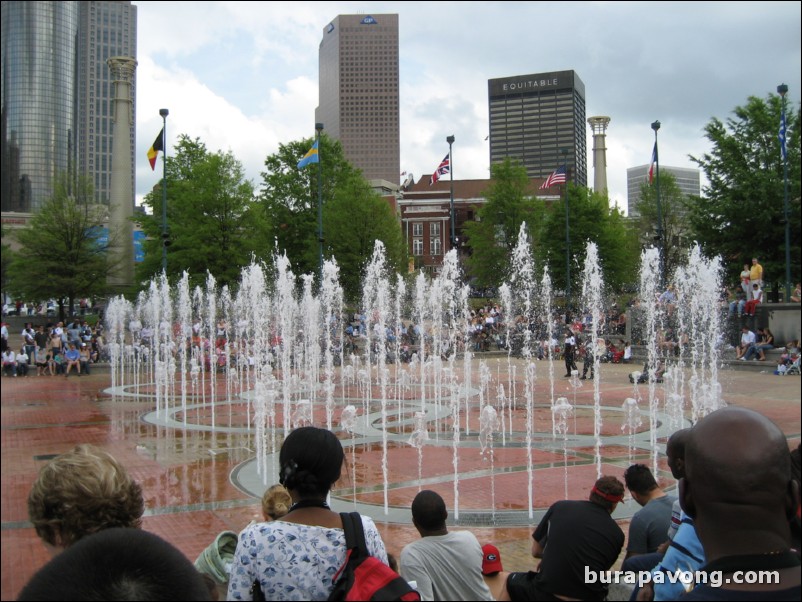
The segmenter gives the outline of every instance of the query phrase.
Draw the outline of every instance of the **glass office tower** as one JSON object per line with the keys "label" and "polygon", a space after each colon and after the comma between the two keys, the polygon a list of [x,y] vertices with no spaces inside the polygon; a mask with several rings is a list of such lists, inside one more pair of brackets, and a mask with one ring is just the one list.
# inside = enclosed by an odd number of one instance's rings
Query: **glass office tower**
{"label": "glass office tower", "polygon": [[2,211],[35,212],[51,194],[54,177],[60,172],[73,171],[76,145],[75,114],[76,41],[78,24],[78,2],[26,1],[5,1],[1,3],[2,17],[1,63],[2,67],[2,184],[0,191]]}

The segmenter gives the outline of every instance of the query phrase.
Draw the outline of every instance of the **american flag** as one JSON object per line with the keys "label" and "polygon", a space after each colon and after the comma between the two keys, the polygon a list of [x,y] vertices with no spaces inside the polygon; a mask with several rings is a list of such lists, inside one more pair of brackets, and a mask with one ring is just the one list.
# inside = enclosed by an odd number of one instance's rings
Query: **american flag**
{"label": "american flag", "polygon": [[566,182],[566,166],[562,165],[551,174],[547,178],[540,187],[541,190],[549,188],[554,185]]}
{"label": "american flag", "polygon": [[450,173],[450,156],[447,154],[441,162],[436,170],[432,175],[430,181],[430,186],[439,180],[441,176],[445,175]]}

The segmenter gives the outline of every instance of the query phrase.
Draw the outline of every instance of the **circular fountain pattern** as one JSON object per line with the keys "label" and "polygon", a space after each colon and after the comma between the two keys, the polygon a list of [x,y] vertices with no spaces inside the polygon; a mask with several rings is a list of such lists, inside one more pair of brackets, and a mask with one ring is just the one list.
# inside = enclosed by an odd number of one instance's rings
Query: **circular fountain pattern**
{"label": "circular fountain pattern", "polygon": [[[637,385],[602,386],[599,357],[594,356],[594,380],[556,379],[550,350],[539,360],[543,334],[549,341],[562,326],[556,323],[548,271],[537,282],[524,224],[512,257],[510,278],[500,289],[502,313],[509,328],[498,338],[506,352],[476,354],[469,333],[471,312],[455,252],[450,252],[437,279],[418,274],[411,292],[401,277],[390,278],[381,242],[366,269],[361,303],[355,316],[346,316],[336,263],[326,262],[316,295],[312,276],[294,277],[285,257],[277,257],[272,272],[259,264],[245,268],[236,294],[218,288],[210,275],[204,287],[190,287],[187,274],[172,288],[162,276],[132,304],[121,298],[110,303],[107,312],[108,337],[112,351],[112,386],[107,392],[116,397],[154,400],[155,409],[143,419],[167,428],[210,431],[239,436],[255,456],[232,472],[232,480],[242,491],[256,497],[275,480],[277,453],[284,435],[297,426],[311,424],[337,431],[347,452],[347,473],[333,494],[379,520],[409,522],[409,504],[420,488],[436,488],[447,501],[452,521],[462,524],[500,525],[531,524],[554,500],[586,497],[589,485],[601,474],[621,474],[629,463],[651,458],[656,475],[663,441],[674,430],[720,403],[708,356],[694,350],[690,362],[680,354],[662,389],[650,378],[644,400]],[[595,244],[589,243],[583,276],[582,313],[592,350],[602,331],[604,285]],[[656,303],[646,302],[644,328],[651,360],[659,354],[653,343],[664,318]],[[689,301],[718,285],[683,275]],[[651,300],[655,284],[643,275],[652,269],[653,253],[647,250],[642,257],[642,286]],[[715,274],[700,256],[692,256],[694,273]],[[359,354],[345,352],[349,329],[355,329]],[[683,324],[716,324],[682,313]],[[620,505],[615,518],[631,515],[634,504]],[[691,387],[682,376],[690,366]],[[687,303],[699,313],[705,304]]]}

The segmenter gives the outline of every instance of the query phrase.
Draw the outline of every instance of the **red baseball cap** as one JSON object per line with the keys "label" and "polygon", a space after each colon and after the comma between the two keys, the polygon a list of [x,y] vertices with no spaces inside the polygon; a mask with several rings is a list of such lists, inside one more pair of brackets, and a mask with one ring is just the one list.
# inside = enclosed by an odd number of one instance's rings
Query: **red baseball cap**
{"label": "red baseball cap", "polygon": [[498,548],[491,544],[485,544],[482,548],[483,553],[482,572],[485,575],[497,572],[503,571],[500,555]]}

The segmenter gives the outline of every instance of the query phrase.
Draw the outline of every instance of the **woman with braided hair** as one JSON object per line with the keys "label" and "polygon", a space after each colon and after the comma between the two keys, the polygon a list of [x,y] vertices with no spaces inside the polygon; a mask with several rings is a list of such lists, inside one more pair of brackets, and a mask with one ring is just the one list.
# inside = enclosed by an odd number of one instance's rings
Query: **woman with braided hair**
{"label": "woman with braided hair", "polygon": [[[255,593],[253,589],[258,583],[265,600],[326,600],[333,589],[332,578],[346,560],[345,538],[340,515],[329,508],[328,499],[330,491],[340,477],[345,457],[340,440],[329,430],[310,426],[296,429],[286,437],[279,454],[279,481],[289,492],[293,503],[287,514],[275,521],[255,523],[245,528],[240,535],[230,575],[228,600],[253,600]],[[362,520],[368,552],[386,564],[387,556],[385,546],[372,519],[362,515]]]}

